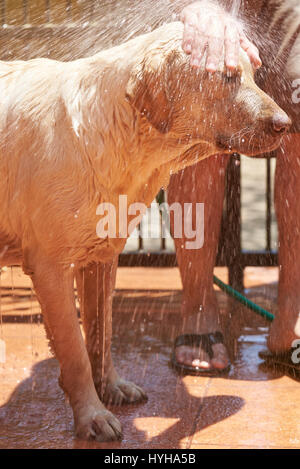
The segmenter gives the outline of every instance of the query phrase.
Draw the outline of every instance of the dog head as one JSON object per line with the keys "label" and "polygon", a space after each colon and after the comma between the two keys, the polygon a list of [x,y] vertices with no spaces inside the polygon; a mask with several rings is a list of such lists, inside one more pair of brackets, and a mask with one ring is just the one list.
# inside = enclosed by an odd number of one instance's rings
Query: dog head
{"label": "dog head", "polygon": [[198,69],[193,69],[190,65],[190,59],[181,49],[182,34],[183,26],[179,23],[171,23],[158,29],[155,36],[149,35],[150,43],[132,71],[127,87],[127,97],[130,102],[160,133],[194,145],[201,142],[209,144],[217,152],[231,153],[236,152],[248,155],[255,155],[275,149],[279,144],[283,134],[287,131],[291,123],[290,119],[278,105],[255,84],[253,70],[246,53],[241,50],[239,65],[234,73],[228,74],[223,65],[212,75],[205,71],[205,63]]}

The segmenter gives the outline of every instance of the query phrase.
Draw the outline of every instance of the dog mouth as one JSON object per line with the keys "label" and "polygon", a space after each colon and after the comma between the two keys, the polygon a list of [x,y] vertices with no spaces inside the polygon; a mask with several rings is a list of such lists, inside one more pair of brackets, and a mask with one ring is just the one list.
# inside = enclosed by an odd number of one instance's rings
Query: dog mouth
{"label": "dog mouth", "polygon": [[230,137],[222,135],[219,135],[216,140],[216,145],[219,150],[227,154],[240,153],[250,156],[266,153],[275,150],[280,144],[283,134],[273,135],[260,135],[257,139],[257,135],[255,138],[255,132],[251,135],[247,134],[247,138],[239,135],[239,138]]}
{"label": "dog mouth", "polygon": [[233,144],[232,137],[225,136],[221,135],[219,135],[216,139],[216,145],[218,149],[223,151],[227,153],[234,153],[235,151]]}

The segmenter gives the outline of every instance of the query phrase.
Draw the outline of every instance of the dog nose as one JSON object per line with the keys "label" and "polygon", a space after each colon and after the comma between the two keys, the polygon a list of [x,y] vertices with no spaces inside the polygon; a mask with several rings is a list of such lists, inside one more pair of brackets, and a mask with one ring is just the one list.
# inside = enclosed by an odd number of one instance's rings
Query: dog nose
{"label": "dog nose", "polygon": [[289,117],[284,113],[278,113],[278,112],[274,114],[272,120],[272,124],[273,128],[276,133],[283,133],[287,131],[290,127],[292,122],[291,121]]}

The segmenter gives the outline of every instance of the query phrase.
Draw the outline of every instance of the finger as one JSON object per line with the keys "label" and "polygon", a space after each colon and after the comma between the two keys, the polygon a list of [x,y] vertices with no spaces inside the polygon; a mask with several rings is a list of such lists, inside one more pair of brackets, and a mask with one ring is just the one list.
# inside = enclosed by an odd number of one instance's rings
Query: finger
{"label": "finger", "polygon": [[225,64],[228,69],[233,70],[237,69],[239,58],[240,36],[238,29],[235,24],[232,22],[226,25],[225,34]]}
{"label": "finger", "polygon": [[197,33],[197,28],[198,20],[197,15],[191,12],[187,12],[183,18],[184,25],[184,29],[182,45],[182,49],[183,49],[185,53],[190,54],[192,50],[192,46],[194,41],[195,36]]}
{"label": "finger", "polygon": [[224,45],[224,27],[222,23],[215,18],[211,17],[209,25],[209,30],[208,47],[206,63],[206,70],[212,73],[214,73],[217,69],[221,59],[223,57]]}
{"label": "finger", "polygon": [[240,33],[240,44],[242,48],[247,54],[252,64],[255,68],[257,68],[261,67],[262,63],[261,58],[260,60],[259,52],[257,48],[252,42],[248,40],[244,33]]}
{"label": "finger", "polygon": [[191,60],[191,65],[196,68],[200,67],[201,62],[204,55],[207,47],[208,39],[207,35],[201,30],[197,29],[192,45]]}

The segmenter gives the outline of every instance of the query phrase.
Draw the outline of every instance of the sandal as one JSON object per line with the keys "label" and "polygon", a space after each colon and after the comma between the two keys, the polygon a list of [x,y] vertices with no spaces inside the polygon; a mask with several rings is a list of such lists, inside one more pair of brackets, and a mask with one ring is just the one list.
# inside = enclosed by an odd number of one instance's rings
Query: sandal
{"label": "sandal", "polygon": [[178,336],[175,341],[172,354],[171,361],[171,365],[178,371],[183,374],[189,374],[207,376],[218,376],[229,372],[231,366],[230,362],[227,367],[223,369],[209,368],[194,367],[180,363],[176,360],[175,349],[180,346],[184,345],[194,347],[198,347],[204,350],[208,355],[210,359],[213,357],[213,353],[212,346],[219,343],[224,343],[223,334],[218,331],[214,333],[202,334],[186,334]]}

